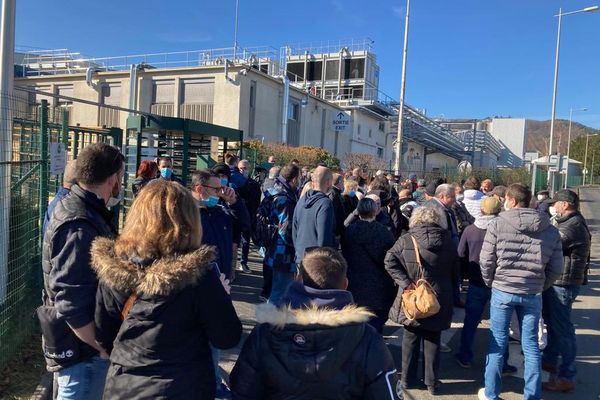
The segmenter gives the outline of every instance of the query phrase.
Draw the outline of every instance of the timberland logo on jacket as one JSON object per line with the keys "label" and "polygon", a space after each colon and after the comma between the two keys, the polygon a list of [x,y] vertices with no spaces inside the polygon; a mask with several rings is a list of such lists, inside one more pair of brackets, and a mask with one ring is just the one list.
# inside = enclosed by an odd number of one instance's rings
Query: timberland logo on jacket
{"label": "timberland logo on jacket", "polygon": [[64,351],[61,353],[55,353],[47,351],[43,352],[46,358],[55,359],[65,359],[73,357],[74,353],[71,349]]}
{"label": "timberland logo on jacket", "polygon": [[293,337],[293,339],[294,343],[300,346],[302,346],[306,344],[306,338],[301,334],[295,334]]}

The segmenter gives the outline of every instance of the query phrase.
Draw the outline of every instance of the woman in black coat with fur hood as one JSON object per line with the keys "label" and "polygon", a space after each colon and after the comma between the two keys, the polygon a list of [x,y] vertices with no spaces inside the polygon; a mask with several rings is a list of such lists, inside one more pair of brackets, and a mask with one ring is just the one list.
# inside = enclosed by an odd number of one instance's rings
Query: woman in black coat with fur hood
{"label": "woman in black coat with fur hood", "polygon": [[[441,332],[450,327],[453,310],[452,283],[457,275],[456,248],[452,240],[450,231],[441,227],[441,215],[434,207],[420,207],[414,210],[410,220],[409,233],[400,237],[385,257],[385,267],[400,289],[390,312],[390,319],[405,326],[402,343],[402,372],[401,384],[404,389],[418,386],[417,378],[420,343],[424,342],[424,382],[431,394],[437,394],[440,384],[437,377],[440,363],[440,346]],[[423,269],[423,277],[432,287],[436,293],[440,308],[439,312],[427,318],[408,320],[401,307],[401,292],[407,288],[415,285],[421,276],[414,245],[411,235],[415,240],[420,254],[420,259]]]}
{"label": "woman in black coat with fur hood", "polygon": [[202,233],[199,213],[193,198],[187,189],[176,183],[160,180],[141,191],[129,211],[122,234],[118,240],[97,239],[92,246],[92,263],[99,280],[96,309],[97,340],[110,354],[111,365],[108,372],[104,394],[104,399],[215,399],[215,376],[209,343],[220,349],[233,348],[239,341],[243,329],[228,294],[229,286],[213,267],[214,251],[212,247],[201,245]]}

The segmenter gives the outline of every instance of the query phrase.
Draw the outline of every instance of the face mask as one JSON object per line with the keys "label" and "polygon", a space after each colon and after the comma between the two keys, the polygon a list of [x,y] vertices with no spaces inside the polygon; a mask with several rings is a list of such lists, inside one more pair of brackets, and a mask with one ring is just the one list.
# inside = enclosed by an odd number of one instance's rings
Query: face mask
{"label": "face mask", "polygon": [[456,200],[460,202],[462,202],[464,199],[464,194],[457,194],[456,196]]}
{"label": "face mask", "polygon": [[160,174],[162,178],[166,179],[170,179],[172,175],[172,171],[173,172],[171,168],[161,168],[160,170]]}
{"label": "face mask", "polygon": [[249,172],[248,170],[244,170],[243,172],[242,170],[242,175],[246,178],[250,177],[249,176]]}
{"label": "face mask", "polygon": [[215,196],[209,196],[209,198],[205,200],[204,199],[204,204],[207,208],[211,208],[217,205],[219,200],[219,197]]}
{"label": "face mask", "polygon": [[356,192],[352,191],[350,191],[346,194],[348,194],[348,196],[352,198],[356,196]]}
{"label": "face mask", "polygon": [[508,201],[505,200],[504,202],[504,206],[503,204],[505,210],[508,210],[509,208]]}
{"label": "face mask", "polygon": [[537,195],[537,199],[538,201],[542,201],[545,200],[545,196],[543,195]]}
{"label": "face mask", "polygon": [[549,213],[550,213],[552,217],[557,216],[558,213],[555,207],[554,206],[550,206],[549,209]]}
{"label": "face mask", "polygon": [[226,178],[221,178],[220,181],[221,186],[224,187],[228,186],[228,179]]}

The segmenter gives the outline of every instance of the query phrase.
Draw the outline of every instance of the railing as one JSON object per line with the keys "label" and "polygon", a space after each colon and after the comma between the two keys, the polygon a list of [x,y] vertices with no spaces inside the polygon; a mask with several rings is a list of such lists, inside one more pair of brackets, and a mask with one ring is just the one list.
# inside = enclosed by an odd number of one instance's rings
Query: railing
{"label": "railing", "polygon": [[98,126],[113,127],[120,127],[120,111],[100,106],[98,112]]}
{"label": "railing", "polygon": [[173,117],[174,115],[174,104],[170,103],[169,104],[165,103],[157,103],[151,105],[151,113],[154,114],[162,116]]}
{"label": "railing", "polygon": [[335,40],[321,41],[301,43],[289,46],[290,51],[290,55],[303,55],[306,51],[310,54],[323,54],[338,53],[341,49],[346,48],[349,52],[372,51],[373,40],[369,38],[364,38],[362,39],[351,39]]}
{"label": "railing", "polygon": [[205,122],[212,123],[213,121],[213,116],[214,104],[210,103],[203,104],[181,104],[179,107],[179,117],[184,118],[192,119]]}

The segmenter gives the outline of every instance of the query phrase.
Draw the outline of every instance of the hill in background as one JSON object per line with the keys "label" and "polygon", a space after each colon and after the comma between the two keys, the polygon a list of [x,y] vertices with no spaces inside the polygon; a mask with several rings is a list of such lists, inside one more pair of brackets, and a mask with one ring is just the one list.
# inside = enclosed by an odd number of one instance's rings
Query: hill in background
{"label": "hill in background", "polygon": [[[546,155],[548,151],[548,147],[550,134],[550,121],[526,120],[526,128],[528,136],[526,146],[527,151],[538,151],[542,155]],[[568,130],[569,120],[555,120],[554,139],[554,150],[559,149],[560,154],[566,154],[567,150]],[[582,135],[590,134],[588,135],[600,134],[600,130],[591,128],[576,122],[572,122],[571,141]]]}

